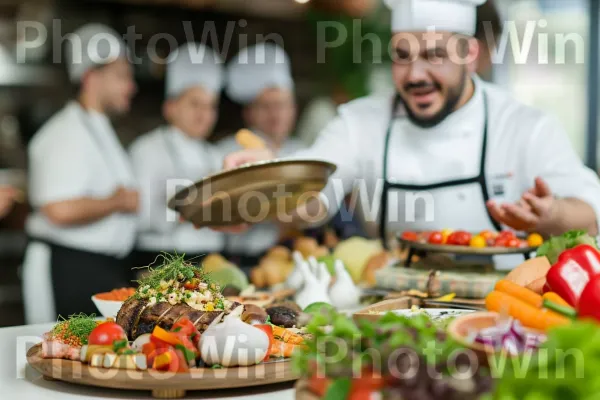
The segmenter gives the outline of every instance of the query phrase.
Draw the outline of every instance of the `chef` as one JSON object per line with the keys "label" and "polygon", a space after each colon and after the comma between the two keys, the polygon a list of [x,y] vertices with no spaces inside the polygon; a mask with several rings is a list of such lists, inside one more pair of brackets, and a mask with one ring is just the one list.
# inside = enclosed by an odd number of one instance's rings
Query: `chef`
{"label": "chef", "polygon": [[[295,125],[297,114],[293,81],[289,58],[284,49],[273,43],[261,43],[243,49],[228,63],[226,94],[233,100],[243,106],[243,119],[249,129],[264,140],[276,157],[286,156],[306,147],[301,141],[290,137]],[[263,252],[277,244],[280,236],[280,230],[275,224],[262,224],[254,227],[243,235],[227,237],[227,252],[236,261],[244,265],[252,266]],[[232,136],[217,144],[224,155],[241,149]]]}
{"label": "chef", "polygon": [[218,103],[224,80],[223,62],[219,55],[211,49],[200,44],[189,43],[176,50],[169,59],[166,76],[166,99],[163,106],[163,113],[168,125],[160,127],[137,139],[130,148],[130,155],[141,189],[141,230],[137,245],[137,264],[150,265],[162,251],[185,253],[188,258],[198,261],[207,253],[223,251],[224,235],[208,229],[196,231],[191,224],[180,223],[176,217],[168,218],[167,200],[175,193],[168,194],[168,180],[197,181],[219,170],[222,164],[222,159],[214,146],[206,142],[214,127],[218,114]]}
{"label": "chef", "polygon": [[[571,229],[582,229],[597,235],[600,210],[600,182],[595,173],[584,166],[573,149],[564,131],[552,116],[520,103],[494,85],[484,82],[474,74],[479,47],[475,38],[476,8],[483,0],[386,0],[393,12],[393,45],[395,62],[392,68],[396,91],[393,97],[369,96],[340,107],[337,118],[328,125],[312,148],[294,155],[303,158],[319,158],[335,163],[338,169],[318,202],[314,200],[309,207],[324,210],[330,215],[336,211],[344,194],[358,185],[362,198],[357,198],[362,217],[371,235],[389,239],[395,232],[407,230],[439,230],[443,228],[462,229],[473,232],[510,228],[524,232],[537,232],[547,235],[559,234]],[[271,157],[267,151],[247,151],[227,156],[225,168]]]}
{"label": "chef", "polygon": [[111,124],[110,117],[127,113],[136,88],[132,67],[128,62],[126,46],[117,33],[103,25],[89,24],[74,32],[71,40],[66,42],[65,54],[71,83],[79,88],[78,95],[44,125],[29,144],[30,175],[29,179],[30,199],[34,210],[26,224],[30,240],[26,253],[23,275],[27,322],[49,322],[56,319],[57,314],[64,316],[82,312],[87,313],[97,312],[91,300],[93,294],[131,285],[132,264],[127,261],[135,242],[137,223],[138,197],[135,178],[128,157]]}

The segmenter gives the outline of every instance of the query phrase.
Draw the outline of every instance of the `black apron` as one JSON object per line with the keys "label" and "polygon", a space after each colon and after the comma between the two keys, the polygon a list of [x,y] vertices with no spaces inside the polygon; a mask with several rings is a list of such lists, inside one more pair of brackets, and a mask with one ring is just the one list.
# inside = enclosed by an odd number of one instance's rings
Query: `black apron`
{"label": "black apron", "polygon": [[388,195],[391,190],[422,191],[430,191],[443,188],[456,187],[464,185],[477,184],[480,186],[484,201],[482,205],[495,229],[499,231],[502,229],[499,223],[494,220],[490,214],[485,204],[490,198],[487,186],[485,170],[487,152],[489,115],[487,94],[483,93],[484,109],[484,128],[479,173],[475,177],[445,181],[424,185],[397,183],[393,183],[388,180],[388,168],[389,144],[396,115],[397,109],[402,105],[402,101],[399,95],[396,96],[393,102],[391,117],[388,125],[385,139],[383,163],[383,188],[381,198],[381,209],[379,223],[379,233],[385,248],[389,247],[387,235]]}
{"label": "black apron", "polygon": [[[41,238],[33,236],[28,238],[30,243],[35,242],[42,243],[48,246],[51,254],[50,261],[51,276],[56,314],[65,317],[76,313],[99,314],[91,299],[94,294],[110,291],[115,288],[130,287],[136,275],[132,269],[131,254],[121,258],[96,252],[77,249],[55,243],[51,238]],[[109,158],[95,128],[82,113],[81,119],[105,162],[107,169],[117,176],[116,168]]]}

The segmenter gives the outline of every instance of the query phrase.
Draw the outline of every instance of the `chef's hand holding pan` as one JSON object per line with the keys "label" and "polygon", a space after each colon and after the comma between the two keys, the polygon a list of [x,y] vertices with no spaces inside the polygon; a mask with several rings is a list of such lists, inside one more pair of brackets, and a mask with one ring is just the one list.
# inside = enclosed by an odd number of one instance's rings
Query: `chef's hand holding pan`
{"label": "chef's hand holding pan", "polygon": [[[262,139],[250,131],[242,128],[236,135],[236,141],[244,150],[230,154],[224,158],[224,170],[233,169],[250,163],[270,160],[275,158],[275,156]],[[215,227],[211,229],[219,232],[236,234],[246,232],[249,228],[248,224],[225,227]]]}
{"label": "chef's hand holding pan", "polygon": [[0,219],[5,217],[11,210],[14,204],[14,203],[22,201],[22,192],[15,188],[8,186],[0,186]]}
{"label": "chef's hand holding pan", "polygon": [[527,232],[542,232],[550,226],[556,218],[556,200],[546,182],[540,178],[536,178],[535,182],[535,186],[528,190],[516,204],[498,204],[492,199],[486,204],[493,218],[498,222],[518,231]]}

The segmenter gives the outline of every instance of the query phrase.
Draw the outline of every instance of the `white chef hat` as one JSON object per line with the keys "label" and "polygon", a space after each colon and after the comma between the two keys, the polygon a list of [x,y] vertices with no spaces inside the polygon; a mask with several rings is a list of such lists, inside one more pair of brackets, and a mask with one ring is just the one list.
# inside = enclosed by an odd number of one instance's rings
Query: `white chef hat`
{"label": "white chef hat", "polygon": [[392,9],[392,30],[395,32],[403,32],[426,31],[433,28],[437,31],[445,31],[465,34],[471,36],[476,32],[476,11],[477,7],[485,2],[485,0],[385,0],[386,4]]}
{"label": "white chef hat", "polygon": [[240,51],[230,63],[227,68],[227,85],[226,92],[231,99],[242,104],[247,104],[253,101],[264,90],[270,88],[278,88],[292,90],[295,88],[291,74],[290,61],[284,49],[273,43],[261,43],[254,46],[248,47]]}
{"label": "white chef hat", "polygon": [[187,43],[178,48],[169,56],[166,77],[166,91],[167,97],[176,97],[188,89],[199,86],[212,93],[216,93],[220,92],[224,85],[224,68],[222,58],[212,49],[202,44],[192,43]]}
{"label": "white chef hat", "polygon": [[127,56],[127,47],[119,34],[109,27],[101,24],[87,24],[77,30],[68,36],[65,42],[65,56],[69,75],[71,82],[76,83],[80,82],[85,73],[90,69],[94,67],[108,64],[115,61],[119,58]]}

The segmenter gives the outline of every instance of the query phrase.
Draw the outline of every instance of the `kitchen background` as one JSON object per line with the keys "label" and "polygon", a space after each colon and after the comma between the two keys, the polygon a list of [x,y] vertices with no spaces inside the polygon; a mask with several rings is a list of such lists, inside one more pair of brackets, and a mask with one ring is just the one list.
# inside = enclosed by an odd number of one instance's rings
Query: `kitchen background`
{"label": "kitchen background", "polygon": [[[316,63],[320,44],[315,30],[318,21],[336,21],[350,27],[354,18],[362,19],[362,34],[375,33],[386,43],[389,33],[388,12],[379,0],[69,0],[0,0],[0,184],[12,184],[26,188],[26,145],[36,130],[73,95],[63,64],[52,62],[61,42],[48,40],[45,45],[33,50],[25,47],[37,34],[34,29],[19,29],[24,21],[33,21],[42,25],[51,32],[58,22],[62,37],[87,22],[104,22],[125,35],[128,26],[134,26],[143,39],[136,42],[136,54],[141,56],[149,38],[158,33],[169,33],[181,44],[187,41],[183,21],[190,21],[196,41],[202,41],[202,31],[213,23],[216,35],[206,40],[211,47],[227,45],[228,29],[235,28],[226,55],[231,58],[240,46],[239,35],[246,35],[248,44],[256,42],[257,35],[280,34],[291,59],[300,110],[317,98],[330,98],[337,102],[351,99],[378,90],[389,90],[393,87],[387,65],[372,65],[375,50],[369,40],[349,39],[341,46],[326,53],[326,63]],[[552,112],[561,119],[582,159],[595,170],[597,163],[598,56],[600,0],[495,0],[502,21],[514,22],[517,34],[524,37],[528,21],[547,21],[536,25],[537,33],[547,34],[549,64],[538,63],[541,34],[534,37],[530,61],[518,64],[510,51],[505,61],[494,66],[487,76],[514,93],[520,100]],[[26,238],[23,227],[28,211],[27,204],[19,204],[0,226],[0,327],[24,324],[19,274]],[[152,63],[147,56],[144,63],[136,66],[136,78],[139,88],[131,114],[115,123],[125,146],[137,136],[161,124],[160,112],[163,95],[163,65]],[[228,134],[241,127],[240,109],[223,95],[220,111],[221,116],[213,140]],[[552,62],[556,56],[554,48],[557,34],[576,34],[583,39],[582,50],[583,63],[569,62],[577,56],[577,42],[567,45],[566,63]],[[158,53],[165,58],[170,45],[165,39],[158,43]],[[352,56],[358,50],[363,56],[363,63],[352,63]],[[17,63],[17,55],[25,55],[24,63]]]}

